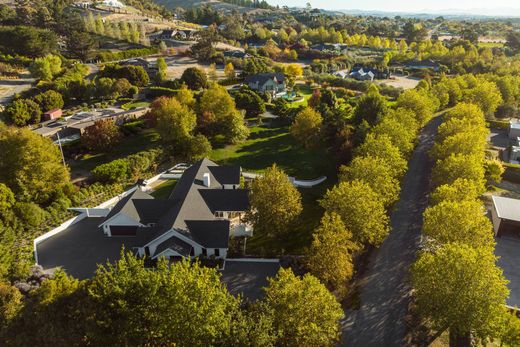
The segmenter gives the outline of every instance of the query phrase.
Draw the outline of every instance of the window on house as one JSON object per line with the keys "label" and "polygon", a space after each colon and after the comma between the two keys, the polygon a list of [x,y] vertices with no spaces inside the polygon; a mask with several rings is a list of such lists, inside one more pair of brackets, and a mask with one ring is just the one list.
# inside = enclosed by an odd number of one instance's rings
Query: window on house
{"label": "window on house", "polygon": [[190,256],[194,256],[195,254],[193,246],[190,251]]}
{"label": "window on house", "polygon": [[221,256],[220,255],[220,248],[219,250],[218,248],[214,250],[214,255],[217,257]]}
{"label": "window on house", "polygon": [[202,254],[203,256],[207,256],[207,251],[204,247],[202,250]]}

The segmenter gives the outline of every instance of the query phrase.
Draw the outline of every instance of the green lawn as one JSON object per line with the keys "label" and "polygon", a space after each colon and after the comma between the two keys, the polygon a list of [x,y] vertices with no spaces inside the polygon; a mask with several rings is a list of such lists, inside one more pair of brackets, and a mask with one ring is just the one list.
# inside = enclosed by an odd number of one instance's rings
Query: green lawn
{"label": "green lawn", "polygon": [[270,256],[282,254],[302,254],[305,248],[309,246],[312,239],[312,233],[322,217],[323,211],[318,202],[322,197],[326,190],[334,185],[336,181],[336,160],[323,148],[307,150],[299,146],[290,134],[287,126],[276,126],[270,127],[266,125],[252,128],[250,138],[243,143],[213,150],[210,158],[220,164],[229,165],[239,165],[247,172],[261,172],[275,163],[289,175],[301,179],[310,179],[325,175],[329,178],[322,184],[310,189],[299,189],[302,195],[303,211],[299,219],[284,237],[273,239],[260,236],[255,236],[247,241],[247,254],[263,255]]}
{"label": "green lawn", "polygon": [[100,164],[103,164],[116,159],[122,158],[135,153],[157,147],[159,146],[159,135],[155,129],[146,129],[138,134],[126,137],[118,144],[106,153],[88,154],[83,156],[77,160],[68,161],[72,172],[77,171],[90,171]]}
{"label": "green lawn", "polygon": [[244,142],[237,145],[230,145],[223,148],[214,149],[209,157],[220,164],[229,165],[238,165],[242,167],[244,171],[261,172],[271,165],[275,163],[289,175],[301,179],[312,179],[325,175],[329,177],[334,176],[336,171],[335,164],[335,159],[327,152],[325,148],[319,148],[308,150],[299,146],[289,132],[288,126],[272,126],[265,125],[251,128],[251,133],[248,139]]}
{"label": "green lawn", "polygon": [[171,193],[177,182],[177,180],[171,179],[173,180],[168,180],[156,187],[152,193],[151,194],[154,198],[159,199],[167,199]]}
{"label": "green lawn", "polygon": [[127,110],[128,110],[141,107],[148,107],[150,104],[150,102],[142,101],[141,102],[137,101],[138,102],[132,102],[126,103],[121,106],[122,109]]}
{"label": "green lawn", "polygon": [[498,42],[479,42],[478,45],[479,48],[502,48],[504,47],[504,43]]}

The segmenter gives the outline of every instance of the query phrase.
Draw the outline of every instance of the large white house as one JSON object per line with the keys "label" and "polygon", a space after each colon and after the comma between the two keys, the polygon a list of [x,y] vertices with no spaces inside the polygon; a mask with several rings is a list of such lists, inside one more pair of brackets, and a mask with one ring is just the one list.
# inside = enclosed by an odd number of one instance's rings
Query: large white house
{"label": "large white house", "polygon": [[240,188],[241,167],[220,166],[207,159],[203,159],[186,170],[176,185],[168,199],[163,200],[155,199],[150,195],[138,189],[121,200],[106,214],[99,225],[106,237],[131,239],[132,250],[138,255],[152,258],[165,257],[171,259],[185,257],[210,256],[225,259],[227,255],[229,236],[252,236],[252,228],[243,221],[245,211],[249,208],[248,191]]}
{"label": "large white house", "polygon": [[251,89],[261,93],[270,93],[274,97],[278,97],[286,94],[286,87],[285,78],[284,74],[280,73],[260,73],[255,75],[249,76],[245,78],[244,84],[248,85]]}

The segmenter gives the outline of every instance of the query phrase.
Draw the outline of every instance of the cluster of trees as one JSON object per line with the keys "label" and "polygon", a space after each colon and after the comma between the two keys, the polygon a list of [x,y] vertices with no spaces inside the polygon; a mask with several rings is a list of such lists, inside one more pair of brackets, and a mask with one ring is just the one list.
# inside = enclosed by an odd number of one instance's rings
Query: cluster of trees
{"label": "cluster of trees", "polygon": [[0,245],[3,254],[0,258],[0,278],[7,276],[15,276],[27,269],[28,262],[31,254],[23,249],[24,241],[30,238],[45,219],[52,217],[52,213],[58,210],[67,210],[62,205],[70,202],[66,195],[70,190],[68,169],[63,165],[58,148],[49,140],[31,132],[27,129],[18,129],[6,126],[0,123],[0,145],[2,152],[0,159]]}
{"label": "cluster of trees", "polygon": [[[449,329],[450,335],[450,344],[468,344],[472,337],[485,341],[491,338],[498,337],[518,345],[519,327],[518,319],[507,312],[504,306],[508,295],[507,282],[496,263],[492,225],[484,213],[484,206],[479,197],[485,191],[486,167],[485,154],[487,130],[484,113],[477,104],[460,103],[445,114],[445,121],[439,128],[437,139],[431,154],[436,163],[433,172],[435,189],[432,194],[430,207],[424,212],[423,232],[428,238],[428,247],[419,256],[412,268],[412,281],[414,287],[417,307],[422,316],[430,321],[433,329],[439,332]],[[510,329],[516,329],[515,334]]]}
{"label": "cluster of trees", "polygon": [[125,21],[115,22],[111,22],[103,19],[99,13],[95,18],[90,10],[85,18],[84,16],[84,24],[87,31],[96,34],[130,42],[136,44],[140,43],[144,45],[150,45],[146,35],[146,30],[143,22],[139,25],[135,22],[131,22],[129,23]]}
{"label": "cluster of trees", "polygon": [[53,90],[49,90],[38,94],[32,98],[22,98],[16,99],[10,104],[6,108],[3,113],[4,117],[13,124],[19,126],[23,126],[29,123],[39,123],[41,118],[42,113],[55,109],[59,109],[63,107],[64,101],[61,94]]}
{"label": "cluster of trees", "polygon": [[96,181],[105,184],[109,184],[120,183],[124,184],[129,183],[135,183],[138,179],[142,179],[144,175],[155,171],[155,170],[164,157],[164,154],[162,149],[157,148],[132,154],[122,159],[117,159],[107,163],[97,166],[92,172]]}
{"label": "cluster of trees", "polygon": [[150,78],[148,74],[145,69],[141,66],[126,65],[122,66],[118,64],[106,64],[100,72],[98,77],[106,77],[116,79],[126,78],[131,84],[140,87],[146,87],[150,82]]}
{"label": "cluster of trees", "polygon": [[41,286],[24,298],[16,288],[6,284],[0,284],[0,338],[8,345],[47,345],[54,344],[76,346],[80,344],[105,345],[162,345],[195,346],[217,345],[228,346],[333,346],[339,339],[339,321],[343,315],[343,310],[332,294],[315,278],[309,275],[298,277],[289,269],[281,269],[275,277],[270,279],[263,299],[247,305],[241,298],[233,297],[220,281],[217,270],[186,261],[171,264],[161,259],[153,270],[144,267],[144,262],[128,253],[123,255],[117,263],[100,266],[92,279],[79,281],[59,272],[53,278],[43,281]]}
{"label": "cluster of trees", "polygon": [[[224,143],[236,143],[246,139],[249,131],[245,124],[243,114],[236,109],[235,103],[225,88],[215,83],[210,83],[208,88],[203,91],[197,100],[193,92],[184,85],[177,92],[175,97],[160,97],[152,103],[150,116],[165,144],[170,147],[179,155],[192,159],[196,159],[206,156],[212,148],[210,141]],[[192,88],[197,89],[207,87],[206,75],[198,69],[193,69],[188,74],[186,69],[181,80],[188,82]]]}
{"label": "cluster of trees", "polygon": [[[340,183],[326,193],[320,203],[326,212],[319,227],[315,231],[309,258],[309,268],[312,273],[333,288],[338,288],[353,276],[354,270],[352,259],[355,252],[367,246],[379,246],[390,232],[388,211],[398,198],[400,189],[400,181],[407,168],[407,160],[412,152],[419,129],[432,118],[437,105],[430,106],[430,95],[416,90],[411,90],[402,94],[399,98],[394,109],[390,109],[385,98],[381,96],[376,87],[371,87],[367,94],[362,97],[352,116],[358,130],[357,136],[364,136],[364,141],[354,150],[354,158],[349,165],[340,167]],[[307,109],[296,117],[295,122],[305,114],[315,112]],[[312,119],[317,120],[319,115],[305,116],[308,121]],[[334,255],[329,257],[319,257],[324,254]],[[367,129],[366,135],[361,133],[363,129]],[[309,136],[316,132],[308,132]]]}
{"label": "cluster of trees", "polygon": [[477,104],[484,113],[486,117],[492,118],[498,110],[499,115],[504,116],[510,115],[515,112],[517,106],[520,101],[520,94],[516,85],[516,78],[511,76],[499,76],[492,74],[475,75],[469,74],[456,76],[452,78],[442,77],[439,82],[434,85],[431,92],[437,97],[442,106],[453,106],[462,101]]}
{"label": "cluster of trees", "polygon": [[[4,118],[9,122],[18,126],[23,126],[29,123],[36,124],[40,122],[42,113],[55,109],[63,108],[65,104],[74,101],[82,101],[87,102],[93,99],[110,100],[128,96],[133,97],[138,91],[138,86],[146,86],[149,82],[149,76],[142,67],[130,66],[109,65],[93,80],[84,78],[88,72],[86,65],[78,64],[62,69],[61,59],[53,55],[48,55],[44,57],[36,59],[32,65],[31,70],[35,77],[40,78],[39,88],[28,91],[12,101],[3,112]],[[35,95],[34,92],[38,90],[46,90]]]}
{"label": "cluster of trees", "polygon": [[47,29],[41,29],[33,27],[21,26],[0,26],[0,49],[2,52],[14,55],[20,55],[34,58],[37,57],[41,57],[54,52],[57,48],[57,37],[55,33]]}

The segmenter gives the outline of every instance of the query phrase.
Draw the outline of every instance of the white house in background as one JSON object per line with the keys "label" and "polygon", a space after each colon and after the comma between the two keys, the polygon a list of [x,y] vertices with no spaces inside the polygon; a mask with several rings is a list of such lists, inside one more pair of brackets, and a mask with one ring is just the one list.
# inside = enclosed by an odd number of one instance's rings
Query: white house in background
{"label": "white house in background", "polygon": [[516,199],[498,196],[492,196],[492,203],[491,214],[495,236],[499,237],[505,234],[520,236],[520,200]]}
{"label": "white house in background", "polygon": [[252,228],[243,221],[244,214],[249,207],[248,190],[240,188],[241,171],[240,167],[220,166],[207,159],[203,159],[187,169],[177,183],[169,198],[165,200],[155,199],[150,195],[138,189],[121,200],[109,211],[99,225],[107,237],[133,238],[133,251],[140,256],[147,256],[152,258],[165,257],[172,259],[183,257],[212,256],[219,258],[226,258],[229,238],[233,236],[252,236]]}
{"label": "white house in background", "polygon": [[102,5],[112,7],[119,8],[123,8],[125,6],[121,1],[117,0],[104,0],[102,3]]}
{"label": "white house in background", "polygon": [[262,93],[266,92],[272,94],[273,97],[283,96],[286,92],[285,76],[281,73],[260,73],[255,75],[249,76],[245,78],[244,84],[248,85],[251,89]]}
{"label": "white house in background", "polygon": [[341,71],[337,71],[332,74],[336,77],[338,77],[344,79],[348,78],[349,76],[349,71],[347,70],[343,70]]}

